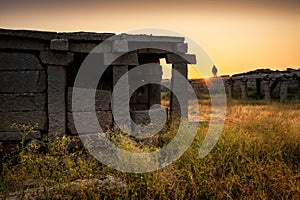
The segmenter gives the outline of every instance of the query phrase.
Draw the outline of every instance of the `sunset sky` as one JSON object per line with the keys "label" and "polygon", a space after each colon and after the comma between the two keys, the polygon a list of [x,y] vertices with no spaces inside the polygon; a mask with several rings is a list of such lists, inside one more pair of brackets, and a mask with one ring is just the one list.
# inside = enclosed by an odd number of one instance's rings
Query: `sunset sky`
{"label": "sunset sky", "polygon": [[[300,1],[284,1],[276,0],[270,1],[266,0],[258,1],[229,0],[225,1],[169,0],[153,0],[149,1],[135,0],[122,0],[79,1],[63,0],[43,1],[6,1],[0,0],[0,27],[12,29],[27,29],[57,31],[77,31],[110,32],[119,33],[139,29],[152,27],[166,29],[177,32],[189,38],[204,49],[218,68],[221,74],[232,74],[252,70],[259,68],[284,69],[288,67],[300,69]],[[203,76],[211,76],[210,67],[200,63],[200,68],[205,68]]]}

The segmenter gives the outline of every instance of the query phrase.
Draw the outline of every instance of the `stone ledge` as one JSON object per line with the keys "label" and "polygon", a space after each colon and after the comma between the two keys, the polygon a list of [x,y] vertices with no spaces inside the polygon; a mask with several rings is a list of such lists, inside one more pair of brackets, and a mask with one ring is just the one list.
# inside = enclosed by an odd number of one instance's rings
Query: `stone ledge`
{"label": "stone ledge", "polygon": [[56,32],[38,31],[28,30],[18,30],[4,29],[0,29],[0,35],[3,36],[13,36],[18,37],[31,38],[43,40],[50,40],[54,38],[56,38],[57,34]]}
{"label": "stone ledge", "polygon": [[8,49],[33,50],[43,50],[47,47],[47,43],[46,41],[31,39],[33,38],[20,38],[16,37],[16,38],[9,36],[1,36],[0,34],[0,49]]}
{"label": "stone ledge", "polygon": [[57,38],[62,39],[76,40],[89,41],[103,41],[108,38],[116,34],[112,33],[105,33],[87,32],[65,32],[63,33],[58,33]]}

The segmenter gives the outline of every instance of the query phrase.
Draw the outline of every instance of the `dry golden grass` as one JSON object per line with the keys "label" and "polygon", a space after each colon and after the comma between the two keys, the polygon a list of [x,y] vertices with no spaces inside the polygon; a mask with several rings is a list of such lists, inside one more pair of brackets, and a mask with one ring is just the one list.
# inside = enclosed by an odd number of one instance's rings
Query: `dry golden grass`
{"label": "dry golden grass", "polygon": [[[67,140],[58,138],[56,143],[52,145],[47,154],[39,154],[33,147],[23,150],[17,163],[14,156],[2,161],[2,171],[0,179],[0,191],[3,198],[8,197],[8,193],[14,191],[28,191],[28,181],[34,180],[33,188],[45,188],[44,193],[38,197],[49,199],[55,194],[66,199],[89,199],[93,198],[116,199],[295,199],[299,199],[300,193],[300,102],[291,102],[286,104],[272,103],[261,101],[229,101],[224,129],[218,142],[209,155],[202,159],[199,158],[199,150],[209,123],[201,123],[196,137],[193,143],[180,159],[168,166],[155,172],[130,174],[117,171],[103,166],[83,151],[73,153],[66,151]],[[126,184],[126,188],[120,191],[117,187],[95,186],[71,188],[47,192],[47,187],[58,188],[62,185],[72,185],[73,181],[84,179],[92,180],[107,176],[110,175]],[[137,148],[143,148],[143,144],[137,143],[129,138],[116,136],[121,147],[133,150]],[[210,100],[200,100],[201,112],[200,120],[209,121],[210,107]],[[174,135],[176,131],[176,125],[160,135],[161,145],[167,143]],[[190,115],[195,113],[190,109]],[[168,106],[166,101],[164,106]]]}

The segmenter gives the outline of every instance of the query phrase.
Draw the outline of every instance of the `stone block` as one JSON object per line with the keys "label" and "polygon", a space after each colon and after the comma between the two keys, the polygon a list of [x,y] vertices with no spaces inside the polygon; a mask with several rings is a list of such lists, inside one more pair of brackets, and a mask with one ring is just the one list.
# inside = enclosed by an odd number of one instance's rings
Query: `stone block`
{"label": "stone block", "polygon": [[[22,138],[20,133],[18,132],[0,132],[0,141],[12,141],[21,140]],[[26,136],[26,139],[39,139],[41,138],[41,134],[40,131],[37,130],[31,133]]]}
{"label": "stone block", "polygon": [[28,111],[26,112],[0,112],[0,122],[1,120],[0,127],[0,131],[6,132],[6,131],[10,132],[11,131],[17,131],[10,127],[13,123],[20,124],[26,124],[30,123],[32,125],[38,124],[38,128],[36,129],[43,130],[47,130],[47,116],[45,111]]}
{"label": "stone block", "polygon": [[114,40],[112,43],[112,51],[113,53],[117,53],[128,52],[129,51],[128,46],[128,44],[127,40]]}
{"label": "stone block", "polygon": [[107,90],[97,90],[96,92],[96,96],[94,104],[91,103],[93,102],[88,102],[88,100],[84,97],[92,95],[92,94],[94,91],[95,90],[80,88],[81,94],[80,98],[77,99],[74,103],[74,104],[76,107],[80,107],[80,109],[74,110],[74,108],[72,108],[72,95],[73,89],[74,88],[70,87],[68,89],[68,95],[67,99],[68,105],[67,105],[69,113],[71,111],[83,112],[86,111],[93,111],[93,106],[95,106],[95,110],[98,111],[107,111],[111,109],[110,107],[111,101],[111,91]]}
{"label": "stone block", "polygon": [[28,53],[6,53],[2,52],[3,53],[0,53],[0,68],[1,72],[3,70],[11,71],[16,70],[43,70],[43,68],[38,59],[35,55]]}
{"label": "stone block", "polygon": [[69,44],[68,39],[52,39],[50,42],[50,48],[51,50],[62,51],[68,51],[69,49]]}
{"label": "stone block", "polygon": [[40,54],[40,58],[42,62],[42,63],[46,64],[55,65],[59,65],[66,66],[70,64],[73,60],[73,53],[67,52],[59,52],[45,51],[41,51]]}
{"label": "stone block", "polygon": [[0,71],[0,92],[7,93],[28,93],[33,92],[37,93],[41,92],[45,92],[46,88],[46,75],[44,71]]}
{"label": "stone block", "polygon": [[187,43],[177,43],[176,46],[176,51],[180,53],[187,53],[188,49],[188,47]]}
{"label": "stone block", "polygon": [[44,50],[46,47],[47,46],[45,41],[29,39],[27,38],[19,38],[2,36],[0,38],[0,49],[10,49],[29,50]]}
{"label": "stone block", "polygon": [[167,54],[166,59],[166,61],[168,64],[173,63],[183,63],[192,64],[196,64],[196,57],[195,55],[187,54],[183,54],[177,53],[179,54]]}
{"label": "stone block", "polygon": [[[78,126],[85,127],[90,131],[85,132],[88,133],[93,133],[97,128],[97,126],[96,125],[91,123],[93,121],[92,119],[94,115],[94,112],[68,112],[67,117],[67,127],[71,134],[78,134],[78,133],[75,126],[73,118],[73,113],[76,115],[81,117],[85,119],[86,120],[81,120]],[[108,129],[112,128],[113,120],[112,116],[111,111],[97,111],[96,113],[97,119],[103,131],[107,131]]]}
{"label": "stone block", "polygon": [[0,110],[1,112],[18,111],[42,111],[46,110],[46,94],[44,93],[28,93],[24,94],[0,94],[0,102],[1,102],[0,106]]}

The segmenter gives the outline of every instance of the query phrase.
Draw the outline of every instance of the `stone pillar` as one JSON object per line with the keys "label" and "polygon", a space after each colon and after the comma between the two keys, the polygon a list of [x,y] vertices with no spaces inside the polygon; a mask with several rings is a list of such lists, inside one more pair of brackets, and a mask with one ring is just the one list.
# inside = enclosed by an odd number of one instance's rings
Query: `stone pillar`
{"label": "stone pillar", "polygon": [[[180,99],[181,103],[182,101],[182,105],[179,105],[179,102],[176,97],[173,93],[171,93],[170,106],[170,112],[171,118],[180,118],[178,117],[184,118],[188,118],[188,95],[181,95],[187,98]],[[185,81],[180,81],[179,77],[174,74],[176,73],[172,73],[171,83],[172,92],[175,91],[177,91],[181,93],[187,93],[187,86]],[[172,65],[172,72],[175,70],[185,77],[187,81],[187,64],[185,63],[175,63],[173,64]],[[183,113],[181,113],[181,108],[183,111]]]}
{"label": "stone pillar", "polygon": [[[128,107],[124,108],[123,105],[121,105],[115,104],[115,99],[117,98],[123,102],[125,101],[129,101],[130,99],[129,94],[129,85],[128,76],[124,78],[128,79],[126,80],[127,84],[121,85],[126,88],[124,90],[124,91],[128,90],[128,93],[122,94],[113,94],[112,99],[113,103],[112,104],[112,111],[117,108],[120,109],[121,107],[123,111],[124,109],[124,112],[119,112],[117,116],[114,116],[114,111],[113,114],[113,119],[116,119],[116,117],[119,119],[119,122],[123,129],[124,128],[130,130],[131,130],[131,121],[129,111],[130,110],[129,106],[129,102],[128,103]],[[113,87],[115,90],[115,85],[124,74],[128,72],[128,66],[126,65],[114,65],[113,68]]]}
{"label": "stone pillar", "polygon": [[264,99],[268,101],[271,100],[270,85],[270,80],[268,79],[264,79],[264,91],[265,95]]}
{"label": "stone pillar", "polygon": [[[139,54],[139,63],[140,65],[145,64],[156,63],[150,66],[145,73],[146,73],[146,77],[148,80],[149,81],[157,82],[161,82],[162,78],[162,67],[158,64],[160,63],[159,58],[156,54]],[[161,104],[161,97],[160,99],[161,93],[161,86],[157,84],[151,84],[145,87],[149,87],[149,97],[148,106],[150,107],[156,104]],[[156,64],[157,62],[157,66]]]}
{"label": "stone pillar", "polygon": [[241,90],[242,94],[241,98],[244,100],[247,99],[248,94],[247,91],[247,79],[243,79],[241,82]]}
{"label": "stone pillar", "polygon": [[47,65],[47,81],[48,85],[47,89],[48,99],[48,121],[49,125],[48,130],[48,135],[49,139],[53,139],[54,135],[63,136],[66,132],[66,95],[65,97],[66,89],[66,69],[65,67],[69,65],[72,60],[73,62],[73,54],[69,52],[45,51],[41,51],[40,58],[43,63]]}
{"label": "stone pillar", "polygon": [[280,102],[285,102],[287,99],[288,83],[288,80],[285,78],[281,78],[280,81]]}
{"label": "stone pillar", "polygon": [[300,78],[298,76],[298,80],[297,78],[298,82],[297,91],[297,96],[299,100],[300,98]]}
{"label": "stone pillar", "polygon": [[[157,84],[151,84],[149,90],[149,105],[150,107],[156,104],[161,104],[161,86]],[[162,78],[162,69],[161,65],[157,64],[158,65],[152,65],[154,66],[150,69],[149,70],[149,78],[151,81],[160,82],[161,82]]]}
{"label": "stone pillar", "polygon": [[262,96],[261,87],[261,79],[257,78],[255,79],[256,81],[256,91],[257,97],[259,100]]}
{"label": "stone pillar", "polygon": [[229,79],[228,79],[226,83],[227,83],[228,97],[229,99],[233,99],[234,97],[234,82],[231,78]]}

